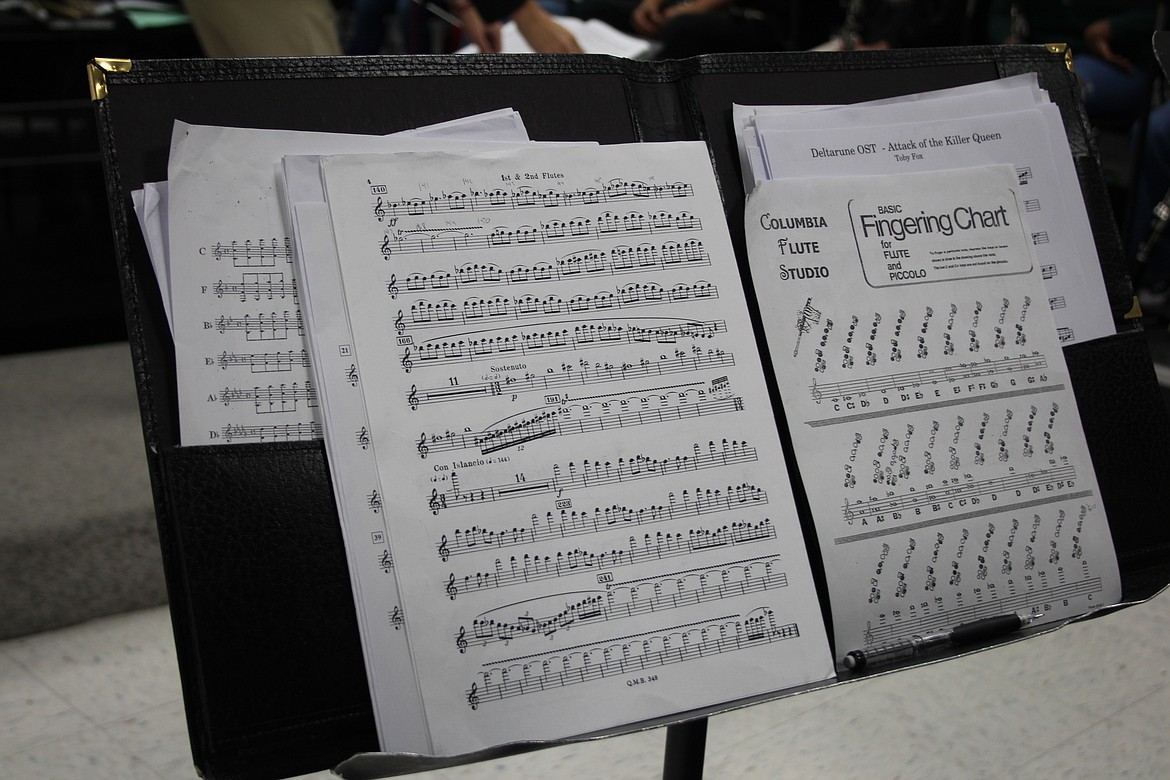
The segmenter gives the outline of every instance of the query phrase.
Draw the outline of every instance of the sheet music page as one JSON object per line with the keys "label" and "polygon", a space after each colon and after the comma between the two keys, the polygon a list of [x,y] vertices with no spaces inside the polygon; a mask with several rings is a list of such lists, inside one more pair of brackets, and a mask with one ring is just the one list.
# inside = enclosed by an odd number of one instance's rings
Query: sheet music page
{"label": "sheet music page", "polygon": [[[330,464],[345,463],[331,472],[361,634],[365,664],[382,751],[426,753],[430,745],[425,715],[405,633],[406,619],[394,575],[394,558],[389,542],[376,465],[370,445],[369,425],[352,347],[352,335],[338,268],[336,248],[317,157],[285,156],[280,174],[291,217],[296,271],[314,381],[320,402],[326,450]],[[501,148],[505,144],[428,138],[421,148],[466,151],[473,148]]]}
{"label": "sheet music page", "polygon": [[834,671],[779,440],[709,158],[703,144],[675,143],[483,153],[325,157],[322,166],[353,337],[353,347],[413,657],[425,704],[433,752],[445,755],[512,741],[570,736],[824,679]]}
{"label": "sheet music page", "polygon": [[[176,123],[168,169],[169,282],[180,413],[180,442],[185,445],[320,439],[321,431],[294,271],[291,239],[276,186],[275,168],[283,155],[376,151],[424,141],[425,130],[391,136],[366,136],[263,129],[203,126]],[[478,130],[476,117],[442,125],[437,131],[446,137],[462,130],[473,137],[515,141],[528,140],[513,112],[506,110],[483,115],[487,130]]]}
{"label": "sheet music page", "polygon": [[759,182],[769,178],[759,145],[758,132],[762,130],[788,130],[906,122],[908,110],[915,121],[1001,113],[1028,108],[1048,102],[1047,93],[1039,87],[1036,73],[1026,73],[957,87],[920,92],[846,105],[733,105],[733,122],[746,191],[750,192]]}
{"label": "sheet music page", "polygon": [[1072,617],[1116,601],[1121,596],[1115,555],[1068,375],[1032,246],[1025,202],[1030,195],[1011,166],[996,166],[914,174],[764,182],[749,198],[745,216],[751,271],[800,471],[812,509],[830,592],[837,658],[851,650],[1008,612],[1035,614],[1041,622]]}
{"label": "sheet music page", "polygon": [[[1043,267],[1048,304],[1065,345],[1116,333],[1076,173],[1056,105],[1045,104],[1029,110],[986,115],[893,124],[828,127],[794,131],[762,130],[759,135],[770,178],[871,175],[933,170],[1006,163],[1018,168],[1021,205],[1028,210],[1033,232],[1031,239]],[[890,108],[877,107],[884,115]]]}

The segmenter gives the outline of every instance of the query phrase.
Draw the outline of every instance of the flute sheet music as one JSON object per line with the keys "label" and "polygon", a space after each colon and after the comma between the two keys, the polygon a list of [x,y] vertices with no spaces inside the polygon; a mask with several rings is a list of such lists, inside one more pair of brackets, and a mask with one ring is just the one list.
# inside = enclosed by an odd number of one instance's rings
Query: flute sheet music
{"label": "flute sheet music", "polygon": [[381,478],[370,490],[384,512],[434,754],[461,752],[518,740],[565,737],[801,685],[832,676],[833,666],[735,260],[706,150],[698,143],[472,153],[324,157],[322,171],[352,334],[351,348],[369,422],[366,442]]}
{"label": "flute sheet music", "polygon": [[[792,117],[760,118],[767,126],[758,133],[771,178],[872,175],[947,169],[1004,163],[1016,166],[1021,204],[1029,209],[1033,250],[1051,271],[1044,281],[1050,309],[1066,345],[1113,334],[1115,330],[1074,163],[1067,147],[1059,111],[1053,103],[1042,103],[1031,109],[962,117],[936,118],[936,112],[918,111],[928,118],[892,125],[893,115],[902,112],[902,105],[882,105],[811,112]],[[836,123],[826,119],[821,127],[791,130],[782,129],[788,119],[802,127],[818,117],[844,116],[851,120]],[[926,101],[921,105],[938,107],[943,101]],[[869,123],[859,123],[856,117],[874,117]]]}
{"label": "flute sheet music", "polygon": [[1048,307],[1017,172],[1006,165],[928,173],[765,182],[751,195],[745,212],[750,266],[797,459],[813,514],[829,587],[837,657],[852,649],[1011,611],[1036,615],[1041,622],[1069,618],[1115,602],[1121,596],[1115,554],[1056,330]]}

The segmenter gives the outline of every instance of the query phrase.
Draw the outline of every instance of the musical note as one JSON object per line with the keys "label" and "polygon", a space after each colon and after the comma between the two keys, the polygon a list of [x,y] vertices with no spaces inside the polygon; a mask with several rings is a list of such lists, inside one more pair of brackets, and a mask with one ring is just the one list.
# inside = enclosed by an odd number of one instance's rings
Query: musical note
{"label": "musical note", "polygon": [[[918,526],[935,525],[950,521],[948,509],[967,512],[987,497],[995,497],[995,502],[989,501],[986,509],[975,509],[975,513],[996,513],[1006,511],[1012,494],[1022,499],[1025,493],[1030,497],[1023,501],[1023,506],[1060,501],[1080,494],[1070,493],[1076,485],[1076,469],[1073,465],[1064,464],[1050,468],[967,482],[940,489],[919,491],[847,503],[843,507],[843,520],[850,525],[859,520],[861,525],[877,524],[897,513],[904,514],[920,510],[931,514],[940,513],[932,522],[919,522]],[[890,533],[896,533],[899,529],[896,524],[887,527]]]}
{"label": "musical note", "polygon": [[[561,352],[611,348],[621,343],[673,345],[684,339],[709,339],[726,332],[726,322],[722,320],[706,321],[676,320],[668,324],[652,327],[591,322],[545,331],[471,337],[453,336],[426,342],[419,347],[418,358],[421,364],[428,366],[495,360],[502,356],[533,356]],[[408,347],[402,364],[408,373],[413,364]]]}
{"label": "musical note", "polygon": [[535,478],[518,483],[508,483],[463,490],[454,489],[442,494],[433,488],[428,504],[434,515],[450,506],[463,506],[594,487],[656,478],[674,474],[722,467],[738,463],[752,462],[757,459],[757,450],[745,442],[724,439],[720,444],[710,441],[705,449],[696,443],[691,454],[677,454],[660,458],[637,455],[604,462],[598,460],[567,463],[563,469],[557,462],[552,465],[552,476]]}
{"label": "musical note", "polygon": [[418,405],[498,396],[506,390],[510,394],[538,392],[575,385],[585,386],[632,379],[701,371],[705,369],[735,366],[735,356],[720,350],[704,350],[696,346],[689,351],[675,350],[671,356],[664,355],[656,360],[642,358],[636,363],[591,362],[583,358],[574,364],[562,363],[558,370],[540,375],[528,373],[521,376],[465,385],[436,387],[420,389],[413,384],[406,400],[415,409]]}
{"label": "musical note", "polygon": [[444,534],[437,547],[441,558],[470,553],[486,548],[500,549],[536,543],[554,539],[605,532],[621,526],[632,527],[742,509],[767,504],[768,496],[762,488],[746,483],[723,488],[697,487],[693,490],[683,490],[680,495],[670,492],[663,503],[632,507],[617,503],[592,510],[547,512],[544,516],[533,515],[526,525],[518,521],[508,529],[493,530],[480,526],[468,529],[455,529],[451,540]]}
{"label": "musical note", "polygon": [[689,212],[658,212],[648,215],[633,211],[623,215],[606,212],[595,219],[583,217],[545,222],[536,227],[530,225],[494,227],[490,233],[479,232],[484,226],[475,224],[459,228],[445,228],[434,230],[423,228],[397,231],[392,238],[388,232],[381,246],[382,255],[478,251],[533,245],[554,245],[565,242],[590,241],[618,236],[627,237],[702,230],[702,222]]}
{"label": "musical note", "polygon": [[819,384],[815,380],[810,387],[811,396],[818,401],[825,398],[838,399],[848,396],[861,395],[942,383],[949,383],[963,380],[985,378],[1011,373],[1034,371],[1047,367],[1047,359],[1042,355],[1034,352],[1031,356],[1007,357],[994,361],[973,362],[916,371],[901,372],[872,378]]}
{"label": "musical note", "polygon": [[[577,295],[567,299],[554,294],[538,298],[533,296],[512,297],[496,296],[488,299],[468,298],[460,306],[446,300],[435,303],[419,299],[411,305],[409,328],[421,329],[473,324],[480,325],[495,321],[521,321],[531,319],[559,317],[568,314],[578,315],[598,311],[623,310],[649,306],[670,305],[685,301],[719,299],[718,289],[705,281],[692,284],[679,283],[667,290],[656,284],[633,284],[618,288],[615,292],[604,290],[591,295]],[[408,328],[404,315],[401,310],[395,320],[395,330],[401,334]]]}
{"label": "musical note", "polygon": [[289,372],[296,366],[308,368],[310,364],[309,356],[307,350],[302,349],[283,352],[267,353],[240,353],[222,352],[217,359],[217,365],[224,369],[240,366],[246,367],[253,373]]}
{"label": "musical note", "polygon": [[499,701],[516,696],[585,683],[750,648],[799,637],[801,631],[796,623],[777,624],[773,611],[760,606],[745,616],[733,615],[670,627],[649,636],[619,637],[611,641],[573,648],[574,654],[549,654],[547,663],[527,661],[522,667],[519,659],[499,661],[483,674],[483,688],[472,685],[468,697],[475,696],[475,708],[482,703]]}
{"label": "musical note", "polygon": [[251,299],[257,301],[264,299],[268,300],[292,298],[296,301],[298,293],[295,281],[284,281],[284,272],[266,272],[264,273],[243,273],[240,282],[219,280],[212,287],[212,293],[217,297],[222,298],[226,295],[238,295],[241,302]]}
{"label": "musical note", "polygon": [[565,405],[556,409],[537,412],[528,417],[519,417],[501,428],[475,432],[422,436],[417,445],[420,456],[425,459],[430,451],[452,451],[477,447],[485,455],[552,437],[594,433],[743,411],[742,397],[713,398],[703,391],[693,389],[685,392],[669,391],[658,395],[600,400],[586,405]]}
{"label": "musical note", "polygon": [[410,198],[384,203],[380,196],[374,205],[375,217],[382,208],[381,222],[386,215],[411,216],[457,212],[486,212],[532,208],[545,209],[634,200],[687,198],[694,195],[692,185],[681,182],[661,185],[615,179],[601,187],[584,189],[569,192],[553,189],[538,191],[530,187],[523,187],[513,190],[506,189],[458,191],[420,198]]}
{"label": "musical note", "polygon": [[254,245],[250,239],[243,242],[231,241],[227,246],[219,242],[210,248],[208,253],[218,261],[230,260],[233,267],[274,267],[278,261],[292,262],[291,238],[279,239],[273,238],[267,244],[265,239],[259,239]]}
{"label": "musical note", "polygon": [[259,442],[286,441],[300,441],[321,438],[322,434],[320,425],[316,422],[278,425],[251,425],[231,424],[223,426],[220,430],[220,434],[224,441],[229,443],[240,441],[253,440]]}
{"label": "musical note", "polygon": [[765,557],[727,563],[718,567],[664,572],[661,576],[610,584],[605,591],[588,591],[550,595],[481,613],[472,622],[472,637],[468,639],[466,627],[461,626],[454,642],[462,654],[472,642],[479,646],[528,638],[546,638],[581,625],[618,621],[770,590],[787,587],[788,581],[779,558]]}

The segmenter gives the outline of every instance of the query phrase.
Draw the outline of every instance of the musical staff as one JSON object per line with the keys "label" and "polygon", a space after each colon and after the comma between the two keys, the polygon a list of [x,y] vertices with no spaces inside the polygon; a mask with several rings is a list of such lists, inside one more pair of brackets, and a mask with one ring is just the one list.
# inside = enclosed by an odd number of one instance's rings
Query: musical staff
{"label": "musical staff", "polygon": [[286,237],[282,239],[274,238],[268,240],[260,239],[255,243],[248,239],[241,243],[234,241],[227,244],[217,243],[210,247],[202,247],[199,254],[209,255],[218,261],[229,260],[234,267],[274,267],[278,261],[292,263],[291,239]]}
{"label": "musical staff", "polygon": [[689,518],[767,504],[767,492],[756,486],[744,483],[724,489],[697,488],[693,491],[683,490],[680,498],[671,491],[665,503],[635,508],[617,504],[592,510],[548,512],[541,518],[534,514],[528,528],[517,525],[510,529],[490,530],[479,526],[454,530],[450,538],[445,533],[435,546],[440,558],[446,562],[450,556],[474,553],[486,549],[501,549],[557,539],[603,532],[620,528]]}
{"label": "musical staff", "polygon": [[705,369],[735,366],[734,356],[721,350],[704,350],[693,345],[689,352],[676,349],[671,357],[663,357],[656,360],[642,358],[636,363],[623,363],[619,365],[606,362],[596,363],[582,359],[576,364],[562,363],[558,369],[542,375],[527,372],[519,376],[507,376],[499,380],[441,387],[421,388],[412,385],[406,399],[412,409],[420,405],[498,396],[504,393],[515,394],[538,392],[579,385],[584,386],[641,378],[700,371]]}
{"label": "musical staff", "polygon": [[295,280],[286,282],[284,272],[266,272],[262,273],[244,273],[240,282],[217,280],[212,286],[211,293],[220,299],[226,296],[238,296],[241,303],[250,299],[257,301],[264,299],[270,300],[291,298],[296,302],[298,293]]}
{"label": "musical staff", "polygon": [[281,314],[273,313],[266,315],[261,314],[254,316],[248,314],[238,317],[221,316],[213,322],[214,329],[221,334],[232,332],[243,332],[246,341],[267,341],[288,339],[291,335],[304,336],[304,327],[300,311],[291,312],[285,311]]}
{"label": "musical staff", "polygon": [[1034,353],[1033,355],[974,362],[917,371],[902,372],[868,379],[850,380],[833,383],[818,384],[815,380],[810,387],[812,398],[818,402],[874,392],[884,392],[915,387],[990,377],[1010,373],[1042,370],[1048,365],[1044,356]]}
{"label": "musical staff", "polygon": [[297,366],[307,368],[310,364],[307,350],[302,349],[283,352],[267,353],[235,353],[223,352],[216,358],[216,364],[223,369],[242,366],[247,368],[253,373],[286,372]]}
{"label": "musical staff", "polygon": [[707,321],[680,321],[653,327],[642,327],[637,325],[587,322],[557,329],[543,331],[480,336],[457,334],[424,343],[414,352],[407,346],[402,362],[403,369],[413,369],[416,358],[420,367],[509,358],[517,356],[533,357],[550,353],[614,347],[623,344],[647,344],[674,345],[681,339],[702,339],[726,332],[726,324],[723,320]]}
{"label": "musical staff", "polygon": [[691,455],[679,454],[658,458],[641,455],[617,458],[616,462],[595,460],[571,461],[564,465],[552,463],[552,476],[525,478],[512,483],[492,485],[463,490],[457,485],[457,473],[452,473],[452,488],[444,492],[433,489],[427,504],[434,515],[449,508],[588,488],[629,482],[756,461],[756,449],[745,442],[724,439],[721,443],[708,442],[705,450],[699,443],[694,444]]}
{"label": "musical staff", "polygon": [[473,298],[458,304],[445,300],[433,303],[423,300],[413,303],[409,309],[409,322],[401,311],[396,321],[396,330],[400,333],[415,329],[494,323],[499,321],[532,319],[546,317],[609,311],[718,298],[718,291],[710,283],[698,282],[693,284],[678,284],[667,290],[656,283],[626,285],[614,291],[602,291],[590,296],[579,295],[566,299],[559,295],[511,297],[495,296],[487,299]]}
{"label": "musical staff", "polygon": [[609,570],[677,557],[698,554],[716,549],[761,542],[775,538],[775,530],[767,517],[757,523],[736,521],[715,529],[690,529],[686,531],[647,533],[640,540],[630,536],[627,549],[614,548],[596,553],[576,548],[543,555],[537,554],[512,555],[507,562],[497,558],[492,570],[472,573],[460,577],[452,572],[445,586],[445,592],[454,600],[458,594],[503,588],[551,579]]}
{"label": "musical staff", "polygon": [[306,423],[275,425],[263,425],[233,424],[223,426],[219,432],[224,441],[231,443],[241,441],[271,442],[284,441],[296,441],[307,440],[322,437],[321,426],[317,422]]}
{"label": "musical staff", "polygon": [[544,411],[500,428],[472,433],[423,434],[416,446],[420,456],[426,458],[430,453],[476,448],[484,455],[546,438],[590,433],[743,411],[742,398],[709,398],[705,391],[692,389],[684,392],[669,392],[654,396],[615,399],[583,405],[563,406],[553,411]]}
{"label": "musical staff", "polygon": [[379,249],[384,256],[429,253],[477,251],[606,239],[621,236],[644,236],[703,230],[701,220],[688,212],[671,213],[662,211],[650,214],[631,212],[621,215],[606,211],[597,218],[581,217],[539,223],[538,227],[523,225],[514,228],[503,226],[492,228],[488,233],[478,232],[487,229],[481,225],[469,225],[461,227],[402,230],[386,234]]}
{"label": "musical staff", "polygon": [[[1066,492],[1076,486],[1076,470],[1074,466],[1065,464],[1046,469],[1018,473],[982,480],[973,480],[926,488],[921,491],[844,503],[843,520],[850,526],[901,520],[907,514],[919,510],[937,513],[951,508],[965,510],[980,506],[983,499],[1003,493],[1015,493],[1018,497],[1042,495],[1045,501],[1061,500],[1069,497]],[[859,537],[848,537],[834,542],[851,541]],[[1003,511],[997,506],[992,511]]]}
{"label": "musical staff", "polygon": [[614,179],[601,186],[566,192],[553,189],[539,190],[532,187],[520,187],[516,189],[471,190],[467,192],[456,191],[428,197],[391,200],[376,195],[371,207],[375,218],[380,222],[394,216],[415,216],[469,212],[509,211],[530,208],[544,209],[652,199],[670,199],[694,197],[692,185],[681,182],[666,184],[649,184],[645,182]]}
{"label": "musical staff", "polygon": [[987,588],[988,596],[976,603],[928,614],[901,615],[887,623],[867,627],[867,643],[878,643],[906,637],[914,634],[951,627],[982,618],[1011,613],[1030,613],[1035,606],[1098,593],[1103,589],[1100,577],[1093,577],[1050,587],[1030,587],[1024,592],[1001,596],[998,592],[1001,588]]}
{"label": "musical staff", "polygon": [[[621,620],[788,586],[787,576],[780,568],[779,558],[725,565],[720,567],[669,573],[630,585],[612,587],[605,591],[590,591],[551,596],[494,610],[473,618],[470,632],[462,625],[455,637],[455,643],[461,654],[471,645],[486,647],[491,644],[526,638],[549,637],[577,626]],[[536,610],[553,609],[557,611],[542,615]]]}
{"label": "musical staff", "polygon": [[[485,703],[499,701],[516,696],[578,684],[757,647],[801,636],[796,623],[777,624],[773,611],[761,606],[744,617],[734,615],[670,628],[662,631],[618,638],[613,644],[567,648],[563,655],[551,656],[547,663],[534,663],[530,658],[519,658],[513,666],[488,670],[466,693],[468,703],[473,710]],[[512,662],[503,661],[493,665],[499,667]]]}
{"label": "musical staff", "polygon": [[296,382],[274,386],[254,387],[250,389],[225,387],[219,394],[219,399],[225,406],[239,402],[252,403],[257,414],[283,413],[297,412],[300,402],[305,401],[310,408],[318,406],[317,392],[311,381],[306,381],[303,386]]}
{"label": "musical staff", "polygon": [[692,239],[684,242],[671,241],[658,246],[643,243],[636,246],[620,245],[607,250],[587,250],[532,265],[516,265],[507,270],[494,263],[469,263],[456,267],[454,271],[439,269],[429,273],[415,272],[400,278],[393,273],[385,289],[393,300],[401,293],[442,292],[450,290],[572,281],[594,276],[599,277],[672,270],[681,267],[702,267],[710,265],[711,259],[700,240]]}

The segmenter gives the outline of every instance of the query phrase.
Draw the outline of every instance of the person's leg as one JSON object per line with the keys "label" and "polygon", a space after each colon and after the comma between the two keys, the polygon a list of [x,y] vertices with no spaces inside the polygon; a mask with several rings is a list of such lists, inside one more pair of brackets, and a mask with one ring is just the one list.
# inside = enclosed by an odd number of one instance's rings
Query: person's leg
{"label": "person's leg", "polygon": [[335,55],[343,53],[334,10],[329,0],[219,0],[184,0],[184,4],[205,53],[210,57]]}

